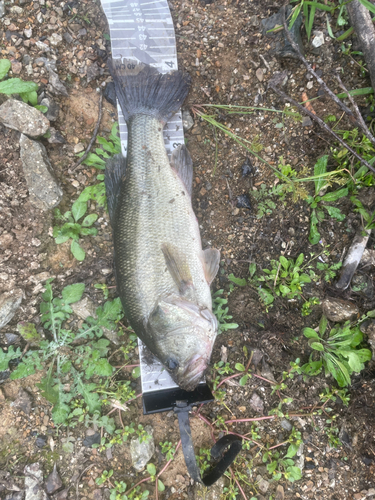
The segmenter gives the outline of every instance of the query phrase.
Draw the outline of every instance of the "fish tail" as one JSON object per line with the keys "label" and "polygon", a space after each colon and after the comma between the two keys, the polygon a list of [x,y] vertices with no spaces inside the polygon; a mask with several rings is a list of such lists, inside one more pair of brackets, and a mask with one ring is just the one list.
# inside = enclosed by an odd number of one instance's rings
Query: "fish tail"
{"label": "fish tail", "polygon": [[132,116],[136,114],[146,114],[155,117],[165,123],[179,110],[189,91],[190,85],[190,76],[186,73],[179,71],[163,74],[159,73],[157,69],[141,63],[137,64],[132,60],[130,64],[122,63],[120,59],[113,61],[111,58],[107,63],[115,85],[116,95],[124,115],[125,120],[129,121]]}

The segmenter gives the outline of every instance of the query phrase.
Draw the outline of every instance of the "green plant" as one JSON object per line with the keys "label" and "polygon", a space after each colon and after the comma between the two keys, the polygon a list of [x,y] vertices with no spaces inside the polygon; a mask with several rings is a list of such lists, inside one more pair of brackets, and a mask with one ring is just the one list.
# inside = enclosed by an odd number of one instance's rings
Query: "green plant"
{"label": "green plant", "polygon": [[211,452],[211,450],[206,448],[200,448],[199,450],[199,454],[195,456],[199,467],[200,468],[201,476],[205,474],[203,473],[210,468]]}
{"label": "green plant", "polygon": [[111,471],[104,470],[100,477],[96,478],[95,480],[96,484],[101,485],[103,484],[111,478],[113,474],[113,470],[109,470]]}
{"label": "green plant", "polygon": [[267,472],[272,475],[274,480],[279,481],[283,475],[285,479],[291,482],[297,481],[302,478],[301,469],[295,465],[293,458],[296,454],[302,441],[301,433],[293,427],[292,431],[288,439],[289,445],[287,452],[283,457],[280,452],[269,450],[264,453],[262,459],[264,463],[269,462],[267,465]]}
{"label": "green plant", "polygon": [[302,306],[301,311],[302,316],[306,316],[310,314],[311,314],[313,306],[321,304],[319,298],[315,297],[312,297],[306,301]]}
{"label": "green plant", "polygon": [[[218,321],[218,334],[226,331],[230,329],[234,329],[238,328],[238,323],[230,323],[227,321],[232,319],[232,316],[228,314],[229,308],[227,305],[229,299],[222,297],[224,290],[220,289],[213,294],[213,311]],[[234,288],[230,288],[227,293],[227,297],[228,297]]]}
{"label": "green plant", "polygon": [[114,487],[110,489],[110,500],[146,500],[149,496],[149,490],[145,490],[141,491],[140,485],[135,487],[127,494],[124,493],[128,490],[126,483],[122,481],[118,482],[119,481],[114,481]]}
{"label": "green plant", "polygon": [[348,188],[342,188],[338,190],[321,195],[320,192],[328,187],[330,182],[324,177],[321,176],[327,172],[328,154],[318,159],[318,160],[314,167],[314,175],[318,177],[314,181],[315,192],[314,196],[309,196],[306,201],[311,206],[312,210],[310,224],[309,242],[313,245],[319,242],[321,237],[317,227],[319,222],[324,221],[325,214],[324,209],[328,214],[329,216],[339,221],[344,220],[345,216],[338,208],[325,203],[334,202],[343,197],[348,196]]}
{"label": "green plant", "polygon": [[[9,349],[7,353],[0,349],[0,366],[8,367],[10,361],[17,357],[22,359],[9,377],[13,380],[31,375],[47,366],[46,374],[38,385],[42,395],[53,405],[52,416],[55,424],[73,425],[74,419],[87,422],[89,419],[99,419],[102,402],[97,391],[98,386],[94,379],[112,376],[113,368],[107,360],[109,340],[102,338],[104,328],[115,329],[116,323],[122,316],[122,311],[120,299],[106,302],[96,309],[96,318],[88,317],[76,333],[68,328],[68,322],[73,312],[71,304],[79,301],[84,293],[85,285],[80,283],[66,286],[61,292],[62,298],[54,297],[51,284],[53,280],[49,279],[46,283],[40,306],[41,322],[47,337],[36,336],[31,324],[21,324],[20,331],[27,331],[33,338],[33,347],[22,356],[19,350]],[[113,420],[102,420],[102,424],[111,427]],[[86,342],[81,345],[76,345],[80,342]]]}
{"label": "green plant", "polygon": [[10,78],[6,80],[3,80],[11,67],[11,62],[7,59],[0,59],[0,94],[12,95],[13,94],[19,94],[22,99],[25,103],[28,103],[43,112],[47,111],[48,108],[45,106],[38,106],[38,100],[37,95],[38,85],[33,82],[26,82],[19,78]]}
{"label": "green plant", "polygon": [[332,329],[328,330],[328,323],[327,319],[323,314],[319,326],[319,333],[310,328],[304,328],[303,333],[309,340],[309,344],[313,351],[308,362],[301,367],[304,373],[310,376],[318,375],[324,367],[326,377],[330,374],[334,377],[340,387],[344,387],[350,385],[351,381],[351,374],[358,373],[364,368],[364,363],[372,358],[370,349],[357,349],[363,339],[363,335],[358,325],[351,326],[349,321],[345,322],[343,326],[335,325]]}
{"label": "green plant", "polygon": [[342,262],[331,264],[325,262],[321,262],[317,261],[316,266],[319,271],[323,271],[322,275],[324,280],[328,282],[332,281],[336,276],[336,271],[342,267]]}
{"label": "green plant", "polygon": [[173,446],[172,442],[165,441],[164,443],[160,442],[159,444],[161,448],[161,453],[165,455],[166,460],[169,461],[174,455],[176,451],[176,447],[174,446]]}
{"label": "green plant", "polygon": [[60,220],[66,221],[61,227],[57,226],[53,226],[53,236],[57,245],[72,239],[71,246],[71,251],[76,260],[83,261],[86,254],[82,247],[78,243],[80,237],[89,235],[96,236],[97,234],[97,228],[91,227],[96,221],[99,215],[95,214],[88,214],[80,223],[79,220],[85,215],[87,208],[87,204],[77,200],[72,206],[72,210],[66,212],[62,216],[59,209],[55,209],[55,217]]}
{"label": "green plant", "polygon": [[[103,137],[98,136],[96,140],[102,147],[95,149],[95,153],[90,153],[87,157],[82,163],[88,166],[91,166],[103,170],[105,169],[106,160],[112,157],[117,154],[121,154],[121,142],[119,136],[118,122],[115,122],[112,127],[108,140]],[[80,157],[84,155],[84,151],[76,155]]]}

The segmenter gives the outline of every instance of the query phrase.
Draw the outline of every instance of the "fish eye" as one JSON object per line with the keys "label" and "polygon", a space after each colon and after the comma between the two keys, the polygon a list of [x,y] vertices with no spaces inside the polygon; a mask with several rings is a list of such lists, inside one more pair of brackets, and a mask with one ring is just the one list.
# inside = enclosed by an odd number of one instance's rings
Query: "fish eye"
{"label": "fish eye", "polygon": [[175,370],[179,365],[177,361],[172,358],[169,358],[166,363],[169,369],[171,370]]}

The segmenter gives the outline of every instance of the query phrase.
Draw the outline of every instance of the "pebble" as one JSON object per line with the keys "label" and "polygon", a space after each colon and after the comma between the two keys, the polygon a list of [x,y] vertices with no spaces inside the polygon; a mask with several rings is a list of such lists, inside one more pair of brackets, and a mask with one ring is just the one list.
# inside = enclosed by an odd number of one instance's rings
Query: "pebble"
{"label": "pebble", "polygon": [[16,75],[21,73],[22,68],[22,64],[20,62],[16,61],[15,61],[13,62],[12,63],[12,72]]}
{"label": "pebble", "polygon": [[153,435],[153,428],[149,425],[145,427],[145,431],[152,437],[142,442],[139,441],[138,437],[132,437],[130,444],[130,452],[132,460],[132,464],[134,468],[137,472],[141,471],[151,459],[155,451],[155,447]]}
{"label": "pebble", "polygon": [[82,143],[79,143],[74,146],[74,153],[76,154],[80,152],[84,151],[85,147]]}
{"label": "pebble", "polygon": [[6,126],[32,137],[38,137],[46,133],[50,124],[48,119],[40,111],[25,103],[14,99],[9,99],[0,106],[0,122]]}
{"label": "pebble", "polygon": [[59,45],[62,41],[63,40],[62,36],[57,33],[53,33],[48,39],[50,41],[51,45],[55,46]]}
{"label": "pebble", "polygon": [[263,480],[262,476],[258,475],[256,479],[257,484],[259,489],[262,493],[266,493],[269,487],[270,483],[264,479]]}
{"label": "pebble", "polygon": [[311,117],[305,116],[307,117],[303,117],[302,122],[302,126],[305,127],[311,126],[313,123],[311,119],[309,118]]}
{"label": "pebble", "polygon": [[64,40],[68,43],[70,44],[71,43],[74,41],[73,37],[69,34],[71,33],[65,32],[63,35]]}
{"label": "pebble", "polygon": [[314,84],[314,83],[313,81],[309,81],[306,86],[307,88],[307,89],[311,90],[313,88]]}
{"label": "pebble", "polygon": [[315,31],[314,33],[315,35],[312,41],[312,46],[315,48],[317,48],[324,44],[324,33],[321,31]]}
{"label": "pebble", "polygon": [[6,325],[12,319],[20,305],[22,301],[23,296],[23,292],[21,289],[17,289],[10,292],[6,292],[0,296],[0,329]]}
{"label": "pebble", "polygon": [[5,12],[5,2],[4,0],[0,0],[0,18],[4,16]]}
{"label": "pebble", "polygon": [[285,419],[282,419],[280,423],[281,427],[285,430],[287,431],[291,431],[293,426],[292,426],[291,422]]}
{"label": "pebble", "polygon": [[256,71],[256,76],[260,82],[262,82],[264,78],[264,74],[262,69],[260,68],[259,67]]}
{"label": "pebble", "polygon": [[182,115],[182,119],[183,127],[184,131],[187,131],[191,129],[194,125],[194,121],[192,117],[189,112],[189,111],[185,110],[187,111],[183,111]]}
{"label": "pebble", "polygon": [[323,312],[327,318],[331,321],[339,323],[340,322],[353,319],[356,317],[359,312],[358,307],[354,303],[338,298],[329,297],[322,301]]}

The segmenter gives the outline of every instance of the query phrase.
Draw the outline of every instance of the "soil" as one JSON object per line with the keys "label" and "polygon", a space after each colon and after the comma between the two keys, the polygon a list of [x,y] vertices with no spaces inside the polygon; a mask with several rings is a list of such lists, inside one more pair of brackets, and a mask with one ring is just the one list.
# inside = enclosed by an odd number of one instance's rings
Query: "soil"
{"label": "soil", "polygon": [[[301,330],[305,327],[317,327],[322,311],[317,305],[309,316],[301,316],[301,302],[277,298],[267,312],[253,287],[236,288],[230,293],[229,273],[241,278],[247,277],[249,263],[255,261],[260,270],[282,254],[289,258],[329,249],[329,263],[340,261],[362,221],[345,199],[336,203],[347,217],[341,223],[329,218],[320,224],[321,243],[312,247],[308,241],[310,208],[303,199],[274,200],[277,206],[272,213],[257,219],[257,201],[251,193],[265,183],[267,190],[278,183],[273,171],[255,157],[196,116],[194,127],[184,135],[194,163],[193,206],[199,221],[204,246],[219,248],[222,258],[219,273],[212,286],[213,291],[224,289],[224,297],[228,294],[230,314],[239,327],[218,336],[212,356],[212,365],[226,358],[231,365],[246,363],[243,348],[263,355],[263,361],[251,366],[254,374],[267,378],[266,371],[278,381],[296,358],[306,362],[311,351]],[[278,58],[269,39],[260,33],[260,21],[279,11],[279,2],[250,0],[204,2],[171,0],[170,5],[175,25],[179,66],[190,73],[193,85],[183,109],[191,110],[202,104],[256,105],[268,109],[247,115],[218,114],[218,119],[245,140],[262,145],[259,155],[275,167],[281,157],[303,176],[312,175],[315,161],[324,154],[330,155],[329,168],[336,168],[330,151],[335,147],[330,137],[313,123],[305,126],[291,118],[282,118],[270,110],[284,110],[284,103],[267,88],[267,81],[278,71],[287,71],[288,80],[283,90],[300,102],[303,90],[313,99],[321,90],[299,61]],[[249,450],[243,450],[236,469],[242,474],[237,498],[282,498],[277,486],[283,486],[285,499],[375,499],[375,395],[374,364],[370,361],[362,373],[352,378],[349,406],[344,406],[339,398],[328,405],[333,412],[310,416],[326,388],[337,387],[333,379],[322,375],[304,380],[301,375],[287,381],[288,390],[273,393],[270,384],[254,376],[242,388],[234,378],[225,384],[225,404],[208,403],[200,413],[213,423],[219,415],[227,420],[265,417],[285,397],[293,398],[286,411],[304,415],[290,418],[293,425],[302,434],[304,465],[302,479],[296,482],[272,481],[258,447],[252,443]],[[63,38],[51,53],[57,61],[58,75],[68,90],[69,97],[52,95],[61,108],[58,119],[52,124],[66,139],[65,145],[43,142],[65,195],[58,209],[67,211],[84,187],[96,181],[97,170],[83,165],[73,171],[75,144],[89,145],[98,116],[98,89],[110,80],[105,61],[109,48],[107,23],[99,4],[86,0],[78,2],[28,2],[15,2],[23,11],[8,11],[0,21],[1,57],[12,59],[14,76],[37,82],[41,92],[48,94],[48,72],[35,62],[27,73],[27,58],[49,57],[38,41],[48,45],[51,34],[71,34],[72,43]],[[73,258],[68,243],[56,245],[52,236],[54,211],[40,211],[31,205],[19,153],[19,132],[0,126],[0,293],[23,289],[23,303],[9,324],[0,331],[0,347],[7,350],[6,333],[18,334],[17,323],[24,320],[40,325],[39,306],[45,280],[53,276],[55,294],[68,284],[85,282],[87,295],[99,304],[103,294],[93,286],[99,282],[114,287],[112,237],[107,213],[93,203],[90,210],[98,214],[97,237],[84,237],[80,242],[87,255],[82,263]],[[105,498],[109,490],[94,483],[104,470],[114,469],[113,480],[135,483],[147,476],[133,470],[128,444],[114,446],[109,454],[81,445],[87,431],[83,424],[71,429],[57,428],[51,419],[51,405],[41,395],[37,385],[43,372],[18,381],[5,380],[0,389],[0,470],[22,489],[24,465],[39,461],[46,477],[56,463],[65,488],[69,488],[68,498],[93,499]],[[306,56],[334,92],[342,91],[333,76],[333,69],[340,69],[344,85],[350,89],[370,86],[353,57],[343,55],[338,44],[328,37],[325,16],[318,11],[312,29],[324,31],[326,44],[314,50],[302,28]],[[140,397],[121,415],[124,423],[136,422],[153,427],[156,451],[152,460],[159,471],[166,464],[158,443],[179,440],[178,422],[173,412],[143,416]],[[161,478],[166,488],[159,499],[203,498],[189,479],[181,448]],[[280,419],[259,421],[258,440],[263,446],[274,446],[289,439]],[[191,423],[196,450],[213,446],[210,429],[202,419],[192,416]],[[311,103],[320,118],[335,114],[342,128],[349,127],[339,108],[325,96]],[[99,135],[107,137],[118,113],[105,99]],[[305,289],[305,298],[335,295],[332,282],[323,281]],[[365,299],[349,290],[343,297],[358,304],[361,315],[375,306],[373,298]],[[12,406],[22,387],[31,396],[32,406],[29,414]],[[250,432],[251,421],[229,424],[230,431],[243,435]],[[329,445],[328,430],[337,428],[341,442],[335,448]],[[243,177],[241,168],[248,156],[253,166],[253,175]],[[247,194],[252,208],[238,208],[237,196]],[[73,438],[74,451],[69,455],[61,447],[68,435]],[[97,77],[88,82],[88,70],[93,63],[98,65]],[[38,436],[46,436],[46,444],[41,449],[35,444]],[[12,492],[0,484],[0,499]],[[260,408],[251,403],[255,394],[262,400]],[[154,484],[147,483],[151,498],[155,497]],[[262,491],[259,476],[269,483]],[[363,271],[373,280],[373,269]],[[358,98],[358,104],[365,107],[365,98]],[[31,39],[23,34],[32,27]],[[113,361],[123,363],[115,353]],[[140,393],[140,380],[134,384]],[[371,236],[368,247],[375,247]]]}

